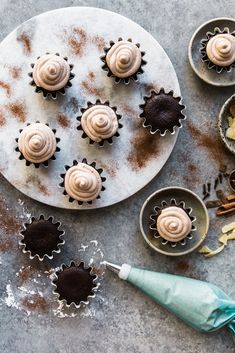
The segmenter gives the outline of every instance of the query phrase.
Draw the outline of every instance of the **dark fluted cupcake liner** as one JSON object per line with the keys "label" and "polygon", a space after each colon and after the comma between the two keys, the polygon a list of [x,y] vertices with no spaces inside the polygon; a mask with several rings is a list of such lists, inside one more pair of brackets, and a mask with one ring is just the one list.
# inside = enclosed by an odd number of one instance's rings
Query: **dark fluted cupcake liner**
{"label": "dark fluted cupcake liner", "polygon": [[[193,237],[193,233],[197,228],[193,224],[196,220],[196,217],[191,215],[193,211],[192,208],[186,207],[185,202],[181,200],[178,204],[175,199],[172,198],[168,204],[168,202],[164,200],[162,201],[160,206],[155,206],[153,212],[155,212],[150,215],[150,227],[149,225],[150,230],[154,232],[153,237],[157,239],[160,239],[162,245],[165,245],[169,243],[171,247],[175,247],[179,245],[181,246],[185,246],[188,240],[189,242]],[[180,241],[176,242],[171,242],[161,237],[157,229],[157,219],[163,209],[170,207],[171,206],[175,206],[180,208],[184,210],[185,212],[189,217],[192,223],[192,225],[191,231],[185,238]]]}
{"label": "dark fluted cupcake liner", "polygon": [[214,69],[219,74],[225,71],[227,72],[231,72],[232,68],[234,68],[235,66],[235,62],[232,64],[228,66],[222,67],[217,65],[210,61],[210,60],[207,55],[206,48],[207,45],[210,39],[216,35],[221,34],[230,34],[234,36],[235,38],[235,31],[231,32],[230,31],[228,27],[225,27],[222,31],[219,27],[215,27],[213,32],[207,32],[206,34],[206,38],[202,39],[201,42],[201,46],[200,50],[202,57],[202,61],[206,63],[209,70],[210,69]]}
{"label": "dark fluted cupcake liner", "polygon": [[[99,283],[97,283],[98,279],[97,275],[93,273],[93,267],[89,266],[85,266],[84,262],[82,260],[77,266],[74,261],[71,261],[69,265],[67,266],[64,264],[61,265],[59,270],[54,273],[52,277],[52,285],[54,288],[53,293],[56,297],[59,304],[63,303],[65,307],[69,308],[74,307],[78,309],[82,306],[84,307],[88,305],[89,304],[91,299],[95,298],[97,290],[99,286]],[[70,268],[73,267],[79,267],[85,270],[89,271],[89,273],[91,277],[91,281],[94,285],[89,295],[87,295],[87,299],[86,300],[82,300],[78,302],[77,303],[73,301],[69,303],[68,303],[67,299],[62,297],[60,293],[58,291],[57,285],[58,279],[58,275],[64,271],[66,269]]]}
{"label": "dark fluted cupcake liner", "polygon": [[[57,253],[57,254],[61,252],[61,246],[65,245],[65,240],[63,239],[65,232],[61,228],[61,223],[59,222],[55,222],[53,215],[47,218],[42,214],[38,217],[40,218],[31,217],[30,222],[24,224],[20,233],[21,239],[19,242],[20,247],[22,248],[22,252],[29,255],[29,258],[32,260],[36,258],[40,261],[42,261],[46,258],[51,259],[49,260],[53,259],[54,254]],[[28,244],[28,240],[26,239],[25,235],[30,225],[31,225],[35,222],[39,221],[41,220],[52,223],[50,224],[54,226],[55,226],[55,230],[58,234],[57,235],[58,241],[55,246],[56,247],[52,250],[50,249],[49,253],[46,252],[44,243],[42,243],[42,253],[45,249],[45,253],[43,255],[38,253],[34,250],[33,251],[32,246],[30,250],[30,244]]]}
{"label": "dark fluted cupcake liner", "polygon": [[[80,205],[81,205],[85,202],[76,200],[69,195],[67,193],[64,186],[64,181],[66,173],[70,168],[77,165],[79,161],[75,160],[74,160],[72,165],[71,166],[67,165],[64,167],[66,171],[66,172],[60,175],[63,180],[59,185],[60,187],[64,188],[63,194],[68,196],[69,198],[69,202],[71,202],[71,203],[75,201]],[[101,168],[96,169],[96,162],[88,163],[86,158],[84,158],[81,163],[84,163],[94,168],[99,174],[101,178],[102,183],[106,181],[106,178],[101,176],[102,172],[103,174],[103,169]],[[105,190],[105,188],[102,184],[101,192]],[[93,201],[86,201],[87,204],[92,204]],[[100,199],[101,196],[99,194],[96,199]]]}
{"label": "dark fluted cupcake liner", "polygon": [[117,107],[111,107],[109,101],[105,101],[103,104],[98,98],[95,103],[93,103],[89,101],[87,102],[87,106],[86,108],[82,108],[80,109],[81,113],[81,115],[77,117],[77,119],[79,122],[80,123],[77,128],[78,130],[83,132],[81,137],[85,139],[85,138],[89,138],[89,143],[92,144],[99,144],[99,146],[103,146],[106,140],[110,145],[113,143],[113,137],[119,137],[120,135],[118,131],[111,137],[107,139],[103,139],[102,141],[98,142],[94,141],[87,136],[81,125],[81,119],[84,112],[90,108],[97,105],[105,105],[109,107],[115,112],[118,122],[118,129],[122,128],[123,126],[119,121],[122,117],[121,115],[117,113]]}
{"label": "dark fluted cupcake liner", "polygon": [[[75,77],[75,74],[71,72],[74,66],[75,65],[69,64],[70,68],[70,74],[69,79],[66,85],[61,89],[57,91],[49,91],[41,87],[37,86],[33,78],[33,73],[32,71],[28,74],[32,79],[29,84],[34,87],[35,87],[35,92],[38,93],[42,93],[44,99],[48,98],[52,98],[53,100],[57,99],[57,94],[65,95],[66,94],[65,90],[73,85],[72,84],[70,81]],[[64,60],[68,61],[68,59],[67,57],[63,57]],[[35,64],[36,63],[32,63],[31,66],[33,68]],[[59,52],[54,55],[60,56]],[[37,60],[41,57],[40,56],[36,58],[38,59]],[[44,54],[50,54],[48,52]]]}
{"label": "dark fluted cupcake liner", "polygon": [[[40,165],[45,165],[43,166],[48,167],[49,163],[49,160],[56,160],[56,158],[55,154],[48,160],[44,162],[38,163],[34,163],[27,160],[24,156],[19,149],[18,144],[17,147],[16,146],[15,151],[20,153],[19,159],[21,160],[25,160],[25,162],[26,166],[30,166],[32,164],[36,167],[34,168],[39,168]],[[57,144],[60,142],[60,138],[56,137],[56,140]],[[57,146],[56,147],[56,152],[59,152],[60,150],[61,149]],[[56,134],[56,129],[51,129],[54,134]],[[49,127],[50,127],[48,123],[42,123]],[[18,143],[19,138],[17,138],[14,140]],[[32,125],[31,124],[31,123],[27,123],[26,126]],[[20,129],[19,132],[20,133],[24,130],[22,129]],[[38,121],[36,121],[36,123],[41,123]]]}
{"label": "dark fluted cupcake liner", "polygon": [[[143,119],[143,124],[141,125],[145,128],[149,129],[150,134],[160,133],[160,136],[165,136],[168,131],[172,136],[176,133],[176,129],[178,128],[182,128],[182,124],[181,122],[182,120],[186,120],[186,116],[181,112],[186,109],[186,106],[182,104],[182,98],[174,95],[174,91],[172,90],[167,93],[165,92],[164,88],[161,88],[158,93],[154,90],[150,90],[150,94],[143,97],[144,101],[144,103],[140,105],[139,106],[142,112],[139,116]],[[146,117],[145,119],[144,109],[147,102],[147,101],[155,95],[158,95],[163,94],[173,97],[178,103],[180,108],[180,118],[176,124],[173,124],[163,131],[162,131],[158,128],[154,129],[152,125],[148,123]]]}
{"label": "dark fluted cupcake liner", "polygon": [[[141,51],[141,58],[142,56],[141,64],[139,68],[135,74],[129,77],[124,78],[120,78],[114,75],[108,66],[106,62],[106,56],[108,52],[115,43],[114,41],[111,41],[109,42],[110,46],[104,48],[104,52],[105,54],[100,57],[101,61],[105,64],[103,66],[102,64],[102,69],[107,72],[107,76],[109,77],[113,77],[115,82],[115,83],[119,84],[118,83],[122,82],[127,85],[129,84],[131,80],[138,82],[138,76],[142,74],[144,71],[142,67],[148,63],[143,59],[145,52]],[[138,43],[136,44],[135,45],[139,48],[140,48],[140,44]],[[126,41],[132,42],[132,39],[130,38]],[[118,41],[122,41],[123,40],[122,38],[118,38]]]}

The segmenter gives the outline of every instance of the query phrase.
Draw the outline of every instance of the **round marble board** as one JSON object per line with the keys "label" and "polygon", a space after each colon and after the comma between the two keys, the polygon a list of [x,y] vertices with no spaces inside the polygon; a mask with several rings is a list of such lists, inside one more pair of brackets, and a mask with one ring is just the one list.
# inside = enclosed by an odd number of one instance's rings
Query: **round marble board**
{"label": "round marble board", "polygon": [[[155,39],[141,27],[125,17],[102,9],[83,7],[70,7],[44,13],[25,22],[6,37],[0,45],[0,171],[8,181],[23,193],[36,200],[52,206],[68,209],[89,209],[109,206],[127,198],[142,188],[156,176],[167,160],[171,153],[177,138],[177,134],[163,137],[152,135],[142,126],[139,104],[143,103],[143,97],[152,89],[159,90],[162,86],[167,91],[173,90],[176,95],[181,95],[175,71],[167,55]],[[41,94],[35,93],[33,87],[29,85],[30,79],[28,75],[31,69],[30,64],[35,62],[36,58],[46,52],[55,53],[68,57],[70,63],[74,65],[75,78],[71,81],[73,86],[67,89],[66,96],[61,96],[56,100],[44,100]],[[144,66],[144,74],[140,75],[138,83],[133,82],[129,85],[117,84],[101,69],[102,63],[100,59],[104,46],[108,46],[110,40],[116,41],[120,36],[124,39],[132,38],[134,43],[140,43],[140,49],[146,53],[144,57],[148,64]],[[122,115],[120,137],[114,137],[112,146],[105,142],[104,147],[89,144],[89,139],[81,139],[82,132],[76,129],[78,122],[76,118],[80,113],[80,108],[86,107],[88,101],[95,102],[97,98],[103,101],[109,100],[111,106],[117,106],[117,112]],[[64,173],[64,165],[72,165],[73,160],[81,161],[85,157],[89,163],[95,161],[98,168],[103,168],[103,174],[106,178],[105,191],[101,193],[101,198],[96,200],[90,205],[86,203],[80,205],[75,201],[71,203],[67,195],[63,195],[63,188],[59,186],[62,180],[60,174]],[[49,124],[51,128],[56,129],[56,134],[60,139],[60,152],[56,153],[56,160],[50,161],[48,167],[41,165],[37,170],[34,165],[26,166],[25,161],[19,159],[19,153],[15,151],[17,144],[15,140],[19,136],[19,131],[29,123],[38,121]]]}

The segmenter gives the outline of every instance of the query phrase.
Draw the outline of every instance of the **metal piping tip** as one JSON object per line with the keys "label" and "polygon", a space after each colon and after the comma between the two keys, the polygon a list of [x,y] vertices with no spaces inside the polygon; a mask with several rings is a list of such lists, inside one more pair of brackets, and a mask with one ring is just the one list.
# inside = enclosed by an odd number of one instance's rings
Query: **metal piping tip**
{"label": "metal piping tip", "polygon": [[104,266],[105,264],[106,268],[117,274],[119,274],[120,270],[121,270],[121,266],[105,261],[104,262]]}

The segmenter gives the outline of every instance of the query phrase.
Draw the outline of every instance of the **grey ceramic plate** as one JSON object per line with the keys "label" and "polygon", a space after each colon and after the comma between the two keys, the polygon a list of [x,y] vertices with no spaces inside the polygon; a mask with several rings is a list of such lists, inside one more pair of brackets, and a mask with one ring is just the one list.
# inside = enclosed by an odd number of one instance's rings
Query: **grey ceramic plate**
{"label": "grey ceramic plate", "polygon": [[220,86],[222,87],[235,85],[235,68],[230,72],[223,72],[219,74],[213,69],[208,69],[207,64],[201,60],[201,55],[200,51],[201,45],[200,41],[204,38],[206,38],[206,33],[209,31],[213,31],[215,27],[220,27],[218,28],[222,29],[227,26],[231,31],[235,31],[235,19],[229,18],[216,18],[202,24],[194,33],[191,39],[189,44],[188,53],[189,61],[194,71],[201,79],[210,84],[216,86]]}
{"label": "grey ceramic plate", "polygon": [[228,121],[228,117],[231,116],[231,115],[229,111],[231,105],[235,104],[235,94],[234,94],[225,102],[221,109],[219,114],[218,125],[221,138],[226,147],[233,153],[235,154],[235,140],[230,139],[226,137],[226,131],[229,126]]}
{"label": "grey ceramic plate", "polygon": [[[143,204],[140,214],[140,228],[143,236],[148,245],[158,252],[170,256],[178,256],[185,255],[195,250],[204,240],[207,234],[209,226],[209,219],[207,210],[202,200],[193,192],[187,189],[179,187],[168,187],[159,190],[150,195]],[[154,207],[160,205],[163,200],[169,203],[173,197],[177,202],[184,201],[187,208],[192,207],[192,216],[196,217],[196,221],[193,223],[197,229],[193,233],[193,238],[188,240],[185,245],[177,244],[177,246],[173,248],[169,243],[163,245],[160,240],[153,237],[154,232],[150,230],[150,216],[153,212]]]}

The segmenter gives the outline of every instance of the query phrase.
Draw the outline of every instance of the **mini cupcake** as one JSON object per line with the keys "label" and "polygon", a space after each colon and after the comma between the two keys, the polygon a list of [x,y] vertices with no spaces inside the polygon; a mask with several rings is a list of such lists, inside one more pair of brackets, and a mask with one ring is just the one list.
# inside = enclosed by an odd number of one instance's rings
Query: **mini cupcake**
{"label": "mini cupcake", "polygon": [[42,163],[44,166],[48,166],[48,160],[56,160],[55,152],[59,152],[60,148],[56,144],[61,140],[55,136],[56,130],[50,128],[48,124],[45,124],[38,122],[29,124],[22,130],[20,130],[20,134],[16,141],[18,145],[15,150],[20,153],[19,159],[21,160],[26,159],[26,165],[28,166],[33,163],[37,169]]}
{"label": "mini cupcake", "polygon": [[53,99],[57,99],[57,92],[65,96],[65,89],[72,86],[71,81],[75,75],[71,72],[74,65],[68,64],[68,57],[61,57],[58,53],[52,54],[47,53],[42,56],[37,58],[37,60],[34,64],[30,64],[33,69],[34,70],[28,74],[32,79],[29,85],[35,86],[35,92],[40,93],[42,92],[44,98],[50,97]]}
{"label": "mini cupcake", "polygon": [[118,137],[119,135],[118,129],[122,127],[119,121],[122,116],[116,113],[117,109],[116,107],[110,107],[108,101],[102,103],[98,99],[94,105],[90,102],[87,103],[87,108],[82,108],[81,111],[82,115],[77,118],[80,123],[77,129],[83,131],[82,138],[88,137],[90,140],[90,144],[98,143],[102,147],[105,141],[106,141],[112,144],[112,139],[114,136]]}
{"label": "mini cupcake", "polygon": [[81,262],[78,266],[72,261],[69,266],[63,264],[60,269],[60,270],[56,272],[52,284],[55,288],[53,293],[56,295],[59,301],[63,301],[67,307],[74,305],[77,309],[82,305],[89,305],[89,299],[95,297],[95,293],[98,287],[96,283],[98,276],[92,273],[93,270],[92,267],[85,267],[84,262]]}
{"label": "mini cupcake", "polygon": [[185,207],[185,204],[182,200],[178,205],[175,199],[172,199],[169,204],[165,201],[162,201],[161,206],[156,206],[154,209],[154,213],[150,215],[151,224],[149,229],[154,231],[153,237],[160,238],[163,245],[167,245],[168,241],[172,248],[178,245],[176,244],[185,245],[187,240],[192,239],[192,232],[196,230],[196,227],[192,224],[197,219],[191,215],[193,209]]}
{"label": "mini cupcake", "polygon": [[200,51],[202,55],[202,61],[206,63],[209,69],[215,69],[218,74],[224,71],[230,72],[233,67],[235,67],[235,31],[230,33],[229,29],[225,27],[222,31],[220,28],[216,27],[213,32],[207,32],[205,39],[201,40],[201,47]]}
{"label": "mini cupcake", "polygon": [[105,55],[100,58],[104,63],[102,69],[108,72],[107,75],[115,78],[115,82],[118,83],[122,81],[127,85],[131,80],[138,81],[137,75],[143,74],[142,66],[146,64],[146,61],[142,59],[145,53],[140,50],[140,43],[134,44],[131,39],[125,40],[119,38],[117,42],[110,41],[110,48],[104,48]]}
{"label": "mini cupcake", "polygon": [[153,90],[150,92],[150,96],[145,96],[144,99],[145,103],[140,106],[142,112],[139,116],[144,119],[143,126],[149,129],[151,134],[156,134],[154,133],[159,132],[161,136],[165,136],[167,131],[174,135],[176,127],[182,128],[181,121],[187,118],[182,112],[183,109],[185,109],[185,106],[181,104],[181,97],[175,97],[173,91],[166,93],[162,87],[158,93]]}
{"label": "mini cupcake", "polygon": [[82,162],[77,162],[75,159],[72,166],[65,166],[66,173],[61,175],[64,181],[60,184],[64,189],[63,195],[69,195],[69,202],[77,201],[80,206],[85,202],[91,205],[93,201],[100,198],[100,193],[106,189],[102,184],[107,178],[101,176],[103,169],[96,169],[96,164],[95,162],[88,164],[86,159],[83,159]]}
{"label": "mini cupcake", "polygon": [[61,223],[59,222],[54,222],[54,218],[50,216],[47,220],[42,214],[38,219],[32,216],[30,223],[24,224],[24,227],[20,234],[22,238],[19,243],[22,248],[23,253],[28,253],[31,260],[32,259],[37,258],[41,261],[43,261],[45,257],[52,259],[53,257],[53,253],[60,253],[61,251],[60,247],[66,242],[63,239],[64,231],[60,229]]}

